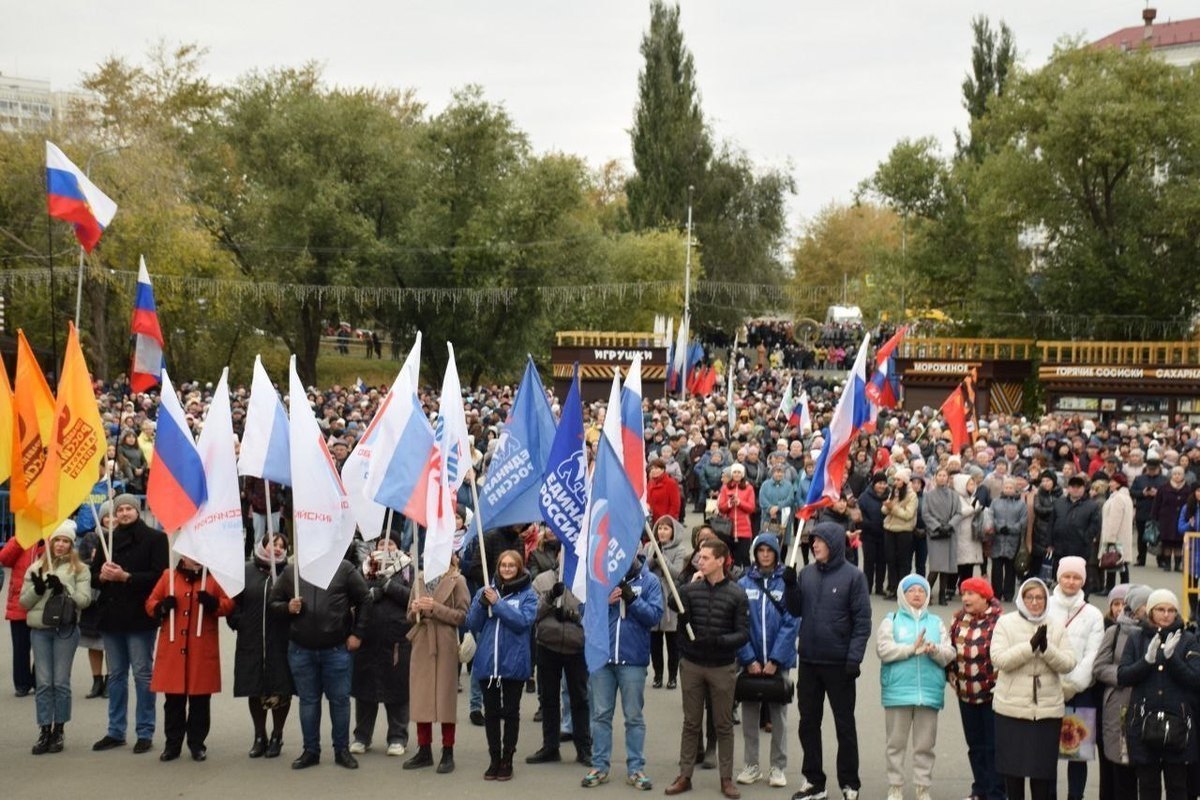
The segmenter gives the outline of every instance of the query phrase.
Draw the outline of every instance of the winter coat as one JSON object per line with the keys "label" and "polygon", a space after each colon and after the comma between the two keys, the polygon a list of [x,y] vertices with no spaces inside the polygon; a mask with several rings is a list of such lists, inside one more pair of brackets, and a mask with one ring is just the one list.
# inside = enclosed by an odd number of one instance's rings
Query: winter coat
{"label": "winter coat", "polygon": [[1100,610],[1087,602],[1082,590],[1073,597],[1063,595],[1061,587],[1056,586],[1048,599],[1046,616],[1064,628],[1069,643],[1077,659],[1075,667],[1061,678],[1065,700],[1070,701],[1075,694],[1085,691],[1094,683],[1093,669],[1104,633],[1104,617]]}
{"label": "winter coat", "polygon": [[[877,632],[876,649],[882,663],[880,677],[883,708],[916,706],[941,710],[945,701],[945,668],[955,657],[956,651],[947,628],[937,616],[929,612],[928,606],[914,610],[902,593],[898,598],[899,610],[886,615]],[[921,630],[926,643],[938,645],[934,654],[915,653],[915,643]]]}
{"label": "winter coat", "polygon": [[527,680],[532,673],[529,633],[536,616],[538,600],[527,573],[505,583],[500,583],[498,577],[493,579],[492,586],[497,589],[499,596],[489,617],[488,608],[482,601],[483,589],[478,591],[472,601],[465,623],[477,638],[477,649],[471,673],[477,680],[506,679]]}
{"label": "winter coat", "polygon": [[1189,511],[1187,503],[1181,508],[1177,522],[1177,530],[1180,535],[1190,532],[1200,531],[1200,506],[1194,511]]}
{"label": "winter coat", "polygon": [[1039,625],[1028,620],[1016,611],[1001,616],[996,625],[992,640],[991,656],[997,675],[993,696],[994,712],[1008,717],[1032,721],[1063,717],[1065,708],[1061,677],[1073,669],[1077,660],[1063,627],[1046,616],[1043,621],[1047,626],[1047,646],[1044,653],[1034,653],[1030,641]]}
{"label": "winter coat", "polygon": [[583,653],[584,635],[582,624],[582,604],[565,584],[559,598],[552,597],[552,588],[562,580],[557,571],[547,571],[537,575],[532,584],[538,600],[535,622],[536,641],[539,646],[560,654],[573,655]]}
{"label": "winter coat", "polygon": [[721,666],[734,663],[738,651],[748,640],[748,605],[745,591],[727,575],[715,584],[703,578],[689,582],[679,588],[683,611],[683,620],[691,626],[695,636],[694,640],[684,636],[680,643],[681,656],[691,662],[704,666]]}
{"label": "winter coat", "polygon": [[1032,495],[1032,508],[1033,520],[1032,543],[1034,552],[1043,552],[1052,546],[1052,529],[1055,504],[1063,495],[1061,489],[1056,487],[1050,492],[1045,492],[1040,489]]}
{"label": "winter coat", "polygon": [[1136,632],[1139,624],[1136,620],[1124,614],[1106,630],[1093,666],[1093,675],[1097,684],[1104,686],[1101,716],[1102,726],[1101,736],[1105,757],[1111,761],[1125,765],[1129,764],[1129,754],[1123,722],[1126,718],[1132,691],[1131,687],[1119,685],[1118,671],[1130,637]]}
{"label": "winter coat", "polygon": [[234,603],[210,574],[205,578],[203,590],[217,599],[218,605],[215,613],[205,610],[198,634],[196,621],[201,609],[199,594],[201,590],[201,576],[181,569],[174,569],[174,594],[177,605],[174,614],[174,642],[170,636],[171,614],[159,614],[159,605],[171,592],[171,570],[164,570],[144,604],[144,613],[160,622],[150,687],[151,692],[168,694],[211,695],[221,691],[221,672],[219,650],[219,617],[228,615],[234,609]]}
{"label": "winter coat", "polygon": [[1094,563],[1093,548],[1099,537],[1101,524],[1099,505],[1092,498],[1085,496],[1076,502],[1068,496],[1064,495],[1056,500],[1052,514],[1051,529],[1051,537],[1056,557],[1069,556],[1077,556]]}
{"label": "winter coat", "polygon": [[271,613],[289,621],[289,640],[301,647],[313,650],[327,649],[344,645],[351,634],[362,640],[369,623],[371,605],[367,586],[360,569],[344,559],[339,565],[327,589],[321,589],[301,577],[300,582],[301,614],[290,615],[288,604],[293,595],[295,563],[288,565],[274,584],[269,607]]}
{"label": "winter coat", "polygon": [[1102,518],[1100,540],[1100,548],[1102,552],[1110,545],[1117,545],[1127,559],[1134,551],[1134,537],[1136,529],[1134,504],[1126,487],[1116,487],[1115,491],[1111,492],[1104,504],[1101,513]]}
{"label": "winter coat", "polygon": [[763,573],[756,564],[737,582],[746,594],[749,616],[749,640],[738,650],[738,661],[743,667],[755,662],[764,665],[770,660],[783,670],[792,668],[796,662],[796,643],[800,620],[787,612],[783,599],[785,585],[783,581],[783,567],[778,538],[771,534],[761,534],[752,542],[751,553],[765,543],[776,552],[776,566],[770,573]]}
{"label": "winter coat", "polygon": [[8,590],[5,618],[11,621],[26,621],[28,612],[20,601],[24,581],[34,558],[40,554],[42,546],[41,541],[28,549],[22,548],[14,534],[0,550],[0,566],[12,568],[12,575]]}
{"label": "winter coat", "polygon": [[235,599],[235,607],[227,618],[227,625],[237,633],[234,657],[234,697],[248,697],[291,696],[295,691],[287,657],[288,645],[288,621],[268,612],[271,586],[269,565],[252,558],[245,566],[245,588]]}
{"label": "winter coat", "polygon": [[861,528],[863,536],[868,538],[875,537],[882,541],[884,516],[882,504],[886,497],[881,497],[875,493],[873,486],[869,485],[858,497],[858,506],[862,516]]}
{"label": "winter coat", "polygon": [[1168,481],[1159,487],[1152,503],[1151,515],[1158,525],[1162,543],[1171,546],[1179,545],[1182,541],[1182,536],[1178,529],[1178,522],[1181,510],[1185,507],[1191,489],[1186,483],[1177,489]]}
{"label": "winter coat", "polygon": [[833,665],[861,665],[871,630],[871,615],[869,591],[864,573],[845,559],[846,538],[844,530],[835,523],[822,522],[814,526],[812,536],[823,540],[829,548],[829,558],[824,562],[813,562],[803,568],[794,584],[786,587],[784,595],[787,611],[801,621],[797,648],[799,661],[803,663]]}
{"label": "winter coat", "polygon": [[755,501],[755,492],[753,487],[747,480],[736,484],[729,482],[722,485],[718,497],[718,510],[721,515],[729,518],[733,524],[733,533],[734,539],[750,539],[753,535],[751,519],[757,508]]}
{"label": "winter coat", "polygon": [[780,522],[779,518],[771,520],[770,511],[772,505],[778,509],[778,514],[782,514],[784,508],[792,508],[795,512],[799,507],[794,505],[796,490],[792,483],[786,480],[777,481],[773,477],[763,483],[758,494],[758,502],[761,513],[761,518],[764,523],[772,521]]}
{"label": "winter coat", "polygon": [[681,506],[681,493],[678,483],[665,472],[656,478],[648,479],[646,486],[646,501],[652,519],[667,515],[674,517],[679,514]]}
{"label": "winter coat", "polygon": [[411,645],[407,635],[411,626],[407,615],[413,569],[409,565],[388,576],[380,574],[366,579],[371,598],[371,614],[359,649],[354,656],[351,694],[358,701],[370,703],[407,703],[409,699],[409,681]]}
{"label": "winter coat", "polygon": [[639,558],[624,580],[635,594],[635,599],[625,607],[625,617],[620,614],[622,602],[610,604],[608,608],[609,663],[634,666],[647,666],[650,661],[650,631],[656,625],[663,614],[664,600],[660,583]]}
{"label": "winter coat", "polygon": [[56,575],[63,586],[63,591],[67,593],[75,603],[78,610],[83,610],[91,604],[91,576],[86,565],[82,565],[77,570],[68,558],[57,559],[52,570],[47,571],[45,560],[40,558],[28,567],[22,581],[13,581],[20,584],[19,602],[27,612],[27,625],[33,629],[46,629],[42,621],[46,603],[55,593],[47,587],[41,595],[37,594],[31,575],[36,573],[44,578],[51,574]]}
{"label": "winter coat", "polygon": [[[682,583],[683,573],[687,566],[690,554],[685,548],[684,539],[684,528],[671,516],[658,518],[651,529],[657,531],[658,526],[667,520],[671,523],[674,531],[672,539],[665,544],[659,543],[666,565],[666,571],[677,587]],[[660,583],[660,594],[663,599],[670,597],[670,592],[663,569],[663,565],[656,556],[654,549],[648,543],[641,548],[641,554],[648,568]],[[673,632],[677,630],[677,612],[673,602],[664,601],[660,621],[652,629],[657,632]]]}
{"label": "winter coat", "polygon": [[992,599],[984,611],[977,615],[969,613],[963,608],[957,612],[950,627],[950,639],[955,651],[954,659],[950,662],[947,673],[950,684],[961,702],[974,705],[992,703],[996,677],[996,670],[991,658],[991,649],[995,627],[1002,613],[1002,608],[998,600]]}
{"label": "winter coat", "polygon": [[[459,667],[459,643],[458,628],[464,624],[470,599],[465,578],[452,570],[442,575],[433,588],[423,593],[433,599],[434,607],[418,621],[412,603],[415,595],[410,593],[408,616],[412,626],[407,635],[411,643],[409,679],[410,717],[413,722],[456,722]],[[425,587],[423,573],[418,572],[414,580]]]}
{"label": "winter coat", "polygon": [[1146,494],[1147,489],[1159,489],[1168,482],[1168,477],[1161,473],[1152,476],[1144,472],[1133,479],[1130,488],[1130,495],[1135,504],[1135,518],[1138,523],[1143,523],[1152,518],[1154,497]]}
{"label": "winter coat", "polygon": [[903,500],[897,499],[890,501],[883,523],[884,530],[888,532],[912,532],[916,527],[919,498],[915,490],[909,487]]}
{"label": "winter coat", "polygon": [[1147,662],[1145,656],[1152,636],[1163,637],[1181,628],[1178,618],[1169,628],[1159,631],[1144,623],[1130,636],[1118,670],[1118,685],[1132,687],[1126,721],[1126,737],[1131,763],[1135,765],[1153,764],[1162,761],[1168,763],[1191,763],[1197,758],[1197,732],[1192,730],[1188,738],[1188,745],[1182,753],[1169,753],[1149,748],[1142,742],[1141,733],[1142,720],[1147,713],[1162,711],[1173,713],[1186,720],[1195,718],[1194,689],[1200,681],[1200,642],[1194,634],[1186,630],[1170,659],[1159,649],[1154,666]]}
{"label": "winter coat", "polygon": [[960,473],[953,477],[956,492],[960,499],[960,507],[953,537],[955,558],[956,565],[980,564],[984,562],[982,542],[976,540],[973,531],[974,516],[981,511],[983,507],[976,498],[965,496],[965,487],[968,477]]}
{"label": "winter coat", "polygon": [[702,491],[706,496],[721,489],[723,484],[722,477],[722,471],[729,466],[726,459],[722,459],[721,464],[714,464],[706,458],[699,464],[702,464],[701,468],[698,473],[699,481]]}
{"label": "winter coat", "polygon": [[1011,559],[1015,557],[1026,534],[1028,521],[1028,505],[1023,498],[1015,495],[1011,496],[1000,494],[992,503],[991,507],[995,528],[995,533],[992,544],[992,557]]}
{"label": "winter coat", "polygon": [[954,489],[948,486],[939,488],[935,486],[925,490],[922,510],[924,525],[927,532],[926,537],[928,551],[927,568],[930,573],[955,573],[958,567],[954,533],[947,538],[935,538],[930,534],[939,527],[949,527],[957,531],[962,500],[956,496],[952,514],[945,518],[940,518],[930,507],[941,507],[930,503],[930,496],[935,492],[948,492],[954,495]]}
{"label": "winter coat", "polygon": [[97,627],[100,632],[121,632],[150,631],[159,627],[157,620],[146,613],[145,602],[168,566],[168,542],[165,534],[150,527],[140,518],[128,525],[114,527],[112,561],[129,573],[130,577],[126,582],[101,581],[99,577],[105,559],[95,557],[91,566],[93,588],[100,589],[97,601]]}

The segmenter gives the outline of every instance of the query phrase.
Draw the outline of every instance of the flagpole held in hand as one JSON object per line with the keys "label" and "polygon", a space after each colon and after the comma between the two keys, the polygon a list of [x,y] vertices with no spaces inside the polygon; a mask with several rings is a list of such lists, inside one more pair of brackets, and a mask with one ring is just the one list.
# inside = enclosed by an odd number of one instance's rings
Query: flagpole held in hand
{"label": "flagpole held in hand", "polygon": [[[196,635],[198,639],[201,635],[201,628],[204,612],[204,607],[201,603],[197,616]],[[208,571],[207,566],[203,566],[199,591],[206,591],[206,587]]]}
{"label": "flagpole held in hand", "polygon": [[115,465],[115,461],[108,461],[106,469],[107,497],[110,507],[109,521],[107,533],[108,539],[107,549],[108,560],[111,561],[114,548],[113,535],[114,537],[115,503],[115,497],[112,480],[112,476]]}
{"label": "flagpole held in hand", "polygon": [[385,540],[390,541],[390,537],[392,520],[393,509],[389,507],[386,512],[383,533]]}
{"label": "flagpole held in hand", "polygon": [[[676,610],[682,612],[683,606],[673,578],[654,532],[650,527],[649,521],[645,521],[645,529],[649,537],[649,541],[655,557],[662,568],[662,573],[665,578],[670,594],[676,605]],[[695,635],[689,620],[685,625],[686,632],[690,640],[695,641]]]}
{"label": "flagpole held in hand", "polygon": [[[798,554],[800,550],[800,531],[798,528],[793,539],[792,546],[788,554],[786,566],[794,569],[796,565]],[[791,514],[791,509],[788,508],[784,510]],[[801,521],[801,528],[805,522]]]}
{"label": "flagpole held in hand", "polygon": [[270,574],[268,580],[269,585],[273,586],[276,577],[275,572],[276,563],[274,545],[274,532],[272,523],[271,490],[271,486],[270,481],[263,478],[265,498],[266,520],[266,527],[267,535],[265,548],[267,549],[270,561]]}
{"label": "flagpole held in hand", "polygon": [[[418,559],[419,553],[419,545],[416,527],[412,520],[408,520],[412,533],[412,537],[410,545],[410,556],[416,574],[421,575],[421,580],[414,580],[412,588],[412,592],[414,600],[419,600],[422,593],[424,580],[424,572]],[[419,610],[415,614],[415,622],[419,624],[424,621]],[[390,515],[388,518],[389,525],[387,530],[390,530]],[[387,513],[391,515],[391,508]]]}
{"label": "flagpole held in hand", "polygon": [[[472,497],[475,510],[474,517],[476,522],[479,545],[479,554],[484,588],[490,585],[486,556],[484,531],[481,516],[479,512],[479,500],[474,470],[472,467],[467,479],[471,486]],[[488,605],[488,617],[492,616],[492,607]]]}
{"label": "flagpole held in hand", "polygon": [[[175,576],[174,555],[173,550],[172,537],[168,534],[168,582],[169,596],[175,597],[175,585],[174,580]],[[169,612],[169,642],[174,643],[175,639],[175,609],[172,607]]]}
{"label": "flagpole held in hand", "polygon": [[104,534],[97,507],[89,500],[88,502],[91,509],[96,526],[97,537],[100,543],[106,561],[112,561],[111,554],[108,546],[108,542]]}

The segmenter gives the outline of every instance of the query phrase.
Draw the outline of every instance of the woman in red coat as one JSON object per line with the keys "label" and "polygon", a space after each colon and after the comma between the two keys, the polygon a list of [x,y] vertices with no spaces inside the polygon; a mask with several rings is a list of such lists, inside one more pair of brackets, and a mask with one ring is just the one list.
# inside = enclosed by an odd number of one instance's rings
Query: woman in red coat
{"label": "woman in red coat", "polygon": [[750,564],[750,546],[754,533],[752,529],[751,516],[757,509],[754,487],[745,478],[745,467],[739,463],[734,463],[730,469],[730,479],[722,485],[718,498],[718,512],[731,520],[734,541],[733,556],[735,564],[745,567]]}
{"label": "woman in red coat", "polygon": [[665,462],[657,457],[649,462],[649,479],[646,486],[646,501],[650,511],[649,515],[650,519],[658,520],[665,516],[678,518],[681,506],[681,498],[679,485],[671,476],[667,474]]}
{"label": "woman in red coat", "polygon": [[[211,576],[202,577],[201,564],[182,556],[174,572],[174,593],[170,588],[171,571],[165,570],[145,603],[146,613],[160,620],[160,624],[150,691],[164,693],[164,730],[167,741],[159,760],[170,761],[179,757],[185,737],[194,761],[204,761],[206,757],[205,741],[210,727],[210,698],[221,690],[218,617],[228,615],[234,608],[234,603]],[[196,619],[202,607],[204,612],[198,636]],[[174,639],[172,643],[169,628],[174,608]]]}
{"label": "woman in red coat", "polygon": [[18,698],[26,696],[35,688],[31,654],[31,633],[26,621],[27,615],[25,608],[20,605],[19,597],[26,573],[33,562],[41,554],[42,542],[26,550],[19,543],[16,536],[12,536],[0,550],[0,567],[10,567],[12,572],[8,592],[5,618],[9,621],[12,642],[13,678],[15,694]]}

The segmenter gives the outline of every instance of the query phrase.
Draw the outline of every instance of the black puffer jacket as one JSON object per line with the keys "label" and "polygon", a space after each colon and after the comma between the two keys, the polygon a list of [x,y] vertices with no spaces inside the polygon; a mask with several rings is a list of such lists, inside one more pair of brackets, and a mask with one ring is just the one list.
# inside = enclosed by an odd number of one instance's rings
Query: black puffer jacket
{"label": "black puffer jacket", "polygon": [[104,558],[95,558],[91,565],[92,585],[99,588],[96,627],[100,632],[127,632],[156,630],[160,623],[145,613],[145,602],[168,565],[168,542],[165,534],[150,527],[140,519],[130,524],[114,528],[113,561],[131,575],[127,582],[100,581],[99,577]]}
{"label": "black puffer jacket", "polygon": [[302,610],[298,615],[289,615],[288,604],[293,595],[293,576],[294,564],[288,566],[276,582],[271,595],[270,609],[272,613],[290,619],[289,640],[306,649],[326,649],[342,645],[351,634],[363,639],[369,624],[371,604],[368,595],[368,588],[361,571],[348,561],[342,560],[327,589],[321,589],[301,578],[300,591]]}
{"label": "black puffer jacket", "polygon": [[703,666],[720,666],[734,663],[739,648],[748,641],[748,603],[745,591],[727,576],[715,585],[704,579],[690,582],[678,588],[683,607],[680,624],[690,623],[696,639],[682,638],[681,651],[683,658]]}
{"label": "black puffer jacket", "polygon": [[829,558],[824,562],[813,562],[803,569],[794,583],[785,586],[784,599],[788,612],[801,620],[797,650],[800,662],[829,665],[861,665],[871,630],[871,611],[868,585],[864,574],[845,560],[845,532],[837,523],[821,522],[813,528],[812,536],[825,542],[829,550]]}
{"label": "black puffer jacket", "polygon": [[270,586],[270,565],[253,558],[246,565],[245,588],[235,599],[235,609],[227,618],[228,625],[237,632],[234,660],[234,697],[290,696],[295,692],[287,658],[288,642],[288,620],[268,613]]}
{"label": "black puffer jacket", "polygon": [[1170,753],[1148,747],[1142,740],[1142,728],[1146,715],[1160,711],[1169,712],[1184,721],[1195,717],[1193,687],[1200,684],[1200,643],[1195,634],[1185,631],[1170,659],[1159,649],[1155,665],[1144,659],[1152,636],[1165,636],[1181,628],[1178,620],[1162,633],[1145,624],[1128,639],[1117,675],[1119,685],[1132,687],[1126,719],[1126,734],[1130,760],[1133,765],[1150,765],[1161,761],[1178,764],[1194,762],[1200,752],[1194,727],[1189,730],[1187,745],[1182,752]]}
{"label": "black puffer jacket", "polygon": [[407,614],[413,569],[409,565],[390,576],[378,575],[366,581],[372,596],[370,618],[360,650],[355,655],[352,676],[352,697],[361,702],[409,703],[409,674],[411,655],[411,645],[407,637],[411,626]]}
{"label": "black puffer jacket", "polygon": [[1092,498],[1085,496],[1076,502],[1067,495],[1056,499],[1052,517],[1051,537],[1056,557],[1077,556],[1089,560],[1100,533],[1101,521],[1100,506]]}

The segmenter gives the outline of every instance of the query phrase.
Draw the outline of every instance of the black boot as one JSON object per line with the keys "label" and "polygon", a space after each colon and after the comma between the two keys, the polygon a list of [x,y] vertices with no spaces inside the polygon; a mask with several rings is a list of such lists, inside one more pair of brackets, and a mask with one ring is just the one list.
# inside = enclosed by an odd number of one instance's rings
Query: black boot
{"label": "black boot", "polygon": [[513,751],[507,749],[501,757],[498,769],[496,773],[495,780],[500,781],[508,781],[512,779],[513,775]]}
{"label": "black boot", "polygon": [[106,680],[104,676],[94,676],[91,688],[86,695],[86,699],[91,699],[99,697],[102,695],[105,689]]}
{"label": "black boot", "polygon": [[268,741],[264,757],[267,758],[275,758],[280,756],[283,742],[281,733],[273,733]]}
{"label": "black boot", "polygon": [[416,754],[403,763],[402,768],[406,770],[422,768],[434,765],[431,749],[431,745],[423,745],[418,747]]}
{"label": "black boot", "polygon": [[492,781],[496,780],[500,770],[501,758],[499,752],[490,752],[490,763],[483,776],[485,781]]}
{"label": "black boot", "polygon": [[63,751],[64,747],[64,723],[56,723],[53,727],[49,744],[48,753],[59,753]]}
{"label": "black boot", "polygon": [[453,747],[443,747],[440,760],[436,770],[437,774],[447,774],[453,772],[455,768],[453,752]]}
{"label": "black boot", "polygon": [[265,754],[267,747],[266,737],[263,735],[255,735],[252,745],[248,753],[249,758],[260,758]]}
{"label": "black boot", "polygon": [[48,752],[52,736],[52,730],[50,725],[43,725],[40,729],[40,734],[38,740],[32,748],[32,755],[40,755]]}

